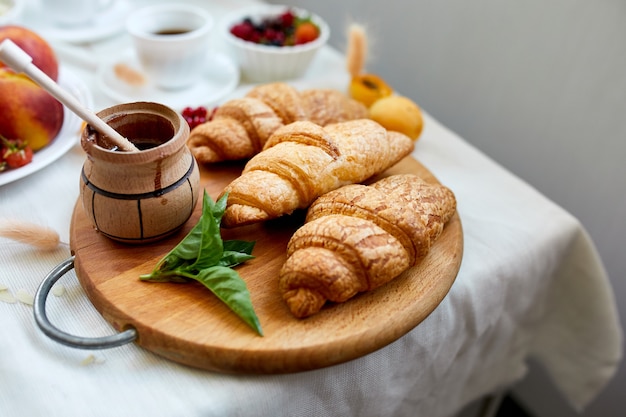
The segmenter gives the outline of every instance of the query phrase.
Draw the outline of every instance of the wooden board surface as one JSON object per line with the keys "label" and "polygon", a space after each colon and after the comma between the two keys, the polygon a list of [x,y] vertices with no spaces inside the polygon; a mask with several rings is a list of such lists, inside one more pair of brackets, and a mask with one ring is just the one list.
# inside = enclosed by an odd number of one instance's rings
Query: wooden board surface
{"label": "wooden board surface", "polygon": [[[433,311],[448,292],[460,267],[463,249],[463,233],[458,213],[454,216],[422,262],[396,279],[373,291],[361,294],[345,303],[327,306],[320,313],[305,319],[294,319],[280,296],[277,283],[278,272],[284,262],[287,242],[302,220],[302,215],[295,215],[262,224],[224,231],[224,239],[243,239],[257,242],[253,254],[256,258],[238,267],[238,271],[247,284],[265,335],[260,337],[205,288],[199,284],[152,283],[139,281],[139,275],[150,272],[161,257],[171,250],[187,233],[197,221],[201,210],[201,200],[192,217],[181,231],[160,242],[139,246],[119,244],[95,232],[78,202],[73,214],[70,236],[78,279],[96,309],[119,331],[133,326],[139,334],[136,344],[168,359],[199,368],[227,373],[287,373],[321,368],[354,359],[374,351],[394,341],[415,327]],[[227,165],[201,169],[201,183],[214,200],[226,184],[240,174],[241,165]],[[410,156],[383,174],[416,173],[430,181],[437,181],[430,172]]]}

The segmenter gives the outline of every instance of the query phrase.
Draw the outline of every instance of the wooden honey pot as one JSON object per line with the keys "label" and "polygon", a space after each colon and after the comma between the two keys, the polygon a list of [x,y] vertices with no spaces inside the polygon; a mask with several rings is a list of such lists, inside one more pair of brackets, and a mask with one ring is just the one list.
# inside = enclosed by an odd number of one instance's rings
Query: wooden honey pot
{"label": "wooden honey pot", "polygon": [[132,244],[138,244],[156,241],[169,235],[179,229],[190,217],[198,200],[200,175],[197,164],[186,144],[189,133],[189,126],[182,116],[168,107],[157,103],[137,102],[113,106],[99,112],[98,116],[136,146],[140,151],[118,151],[108,139],[87,125],[81,134],[81,145],[87,154],[80,177],[80,196],[84,210],[98,232],[114,240]]}

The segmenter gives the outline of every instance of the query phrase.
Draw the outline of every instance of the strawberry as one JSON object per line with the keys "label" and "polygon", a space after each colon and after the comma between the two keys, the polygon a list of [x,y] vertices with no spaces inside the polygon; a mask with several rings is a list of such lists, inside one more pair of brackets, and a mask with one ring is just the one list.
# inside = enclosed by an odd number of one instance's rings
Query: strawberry
{"label": "strawberry", "polygon": [[26,142],[19,140],[9,140],[1,136],[2,143],[1,160],[4,166],[11,168],[19,168],[31,162],[33,158],[33,151],[31,147],[26,144]]}
{"label": "strawberry", "polygon": [[309,21],[306,21],[297,26],[295,33],[295,44],[298,45],[310,42],[315,40],[319,36],[318,29],[316,25]]}

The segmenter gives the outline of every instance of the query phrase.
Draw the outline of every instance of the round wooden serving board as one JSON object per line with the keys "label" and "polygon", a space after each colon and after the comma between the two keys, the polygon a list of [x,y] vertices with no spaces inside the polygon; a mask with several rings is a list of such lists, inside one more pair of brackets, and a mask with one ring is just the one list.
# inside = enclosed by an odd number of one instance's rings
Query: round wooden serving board
{"label": "round wooden serving board", "polygon": [[[463,236],[461,223],[457,213],[450,221],[426,258],[418,265],[376,290],[361,294],[344,303],[326,306],[321,312],[306,319],[298,319],[292,316],[278,292],[277,277],[285,258],[287,242],[304,217],[297,214],[262,224],[222,231],[224,239],[241,239],[256,242],[253,254],[256,258],[238,267],[237,271],[246,282],[264,333],[262,338],[234,314],[207,289],[199,284],[154,283],[139,281],[139,275],[151,272],[157,262],[183,238],[198,220],[201,210],[201,198],[193,216],[179,232],[160,242],[138,246],[131,246],[114,242],[95,231],[78,202],[75,208],[70,231],[71,249],[75,256],[76,274],[89,299],[106,320],[119,330],[134,327],[138,334],[137,344],[168,359],[195,367],[227,373],[285,373],[309,370],[345,362],[372,352],[394,341],[415,327],[430,314],[447,294],[460,268],[463,249]],[[228,183],[241,173],[241,165],[225,165],[201,169],[201,183],[214,200]],[[430,181],[437,181],[428,170],[410,156],[383,174],[416,173]]]}

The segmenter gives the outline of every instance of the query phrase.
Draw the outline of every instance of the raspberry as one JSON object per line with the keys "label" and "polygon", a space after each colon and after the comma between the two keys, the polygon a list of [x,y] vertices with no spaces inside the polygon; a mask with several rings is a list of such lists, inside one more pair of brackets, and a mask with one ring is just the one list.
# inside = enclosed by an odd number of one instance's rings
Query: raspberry
{"label": "raspberry", "polygon": [[279,17],[280,22],[283,27],[288,27],[293,26],[295,18],[295,16],[291,10],[285,12],[281,15]]}
{"label": "raspberry", "polygon": [[207,109],[203,106],[201,106],[194,108],[188,106],[182,110],[181,114],[185,120],[189,124],[190,130],[197,126],[207,121],[207,117],[208,113]]}
{"label": "raspberry", "polygon": [[255,32],[254,26],[249,22],[244,21],[244,22],[238,24],[232,27],[230,31],[233,35],[237,37],[245,40],[249,40]]}

